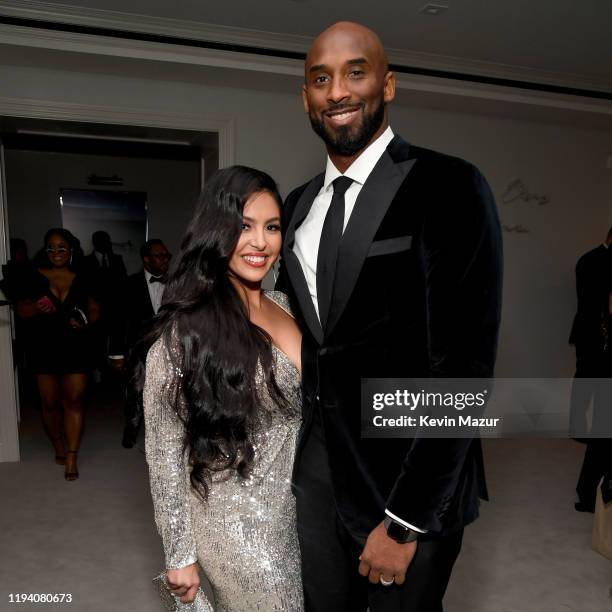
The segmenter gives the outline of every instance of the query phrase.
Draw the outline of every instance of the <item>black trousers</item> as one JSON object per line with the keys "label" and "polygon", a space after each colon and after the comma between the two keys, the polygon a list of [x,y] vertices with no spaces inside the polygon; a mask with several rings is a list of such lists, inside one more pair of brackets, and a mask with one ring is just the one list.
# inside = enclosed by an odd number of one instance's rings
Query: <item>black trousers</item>
{"label": "black trousers", "polygon": [[408,570],[405,585],[385,587],[379,584],[373,585],[358,573],[359,557],[365,544],[365,539],[349,533],[338,514],[335,504],[323,431],[318,416],[313,423],[297,466],[294,484],[297,502],[298,533],[302,558],[302,570],[305,595],[306,612],[384,612],[442,612],[442,600],[451,574],[452,568],[461,548],[463,529],[448,536],[433,538],[424,537],[418,542],[416,554]]}
{"label": "black trousers", "polygon": [[612,439],[596,438],[592,438],[587,443],[585,454],[576,489],[580,501],[590,508],[594,508],[597,494],[597,488],[602,478],[612,473]]}
{"label": "black trousers", "polygon": [[589,345],[585,346],[581,343],[576,343],[576,369],[571,391],[570,404],[570,435],[574,438],[583,439],[588,438],[587,411],[594,397],[596,389],[593,379],[605,377],[606,373],[602,368],[603,356],[602,352]]}
{"label": "black trousers", "polygon": [[[612,436],[612,382],[609,377],[612,370],[609,353],[589,351],[576,345],[577,365],[571,400],[571,416],[572,435],[586,442],[587,446],[576,489],[580,502],[590,508],[594,508],[596,497],[597,487],[602,477],[612,469],[612,439],[608,437],[589,437],[589,433],[596,436]],[[592,400],[593,411],[592,427],[589,432],[586,423],[586,412]]]}

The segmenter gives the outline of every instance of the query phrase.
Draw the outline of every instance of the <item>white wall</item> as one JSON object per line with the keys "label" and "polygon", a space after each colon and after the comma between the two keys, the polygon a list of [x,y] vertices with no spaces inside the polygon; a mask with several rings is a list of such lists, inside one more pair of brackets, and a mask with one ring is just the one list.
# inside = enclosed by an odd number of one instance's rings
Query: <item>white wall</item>
{"label": "white wall", "polygon": [[[573,353],[567,343],[575,306],[574,267],[578,256],[603,241],[609,228],[612,205],[612,170],[606,169],[607,154],[612,150],[612,134],[563,126],[530,123],[498,118],[429,112],[402,108],[395,110],[393,122],[410,141],[465,158],[479,166],[491,184],[497,200],[502,223],[509,226],[522,225],[530,231],[526,234],[504,232],[505,266],[503,320],[497,370],[498,376],[551,377],[573,375]],[[547,205],[521,203],[503,204],[502,197],[509,183],[519,177],[530,191],[551,198]]]}
{"label": "white wall", "polygon": [[[526,122],[499,117],[437,111],[403,106],[392,109],[392,126],[409,141],[466,158],[479,166],[488,178],[499,201],[509,182],[520,177],[531,191],[551,198],[549,205],[499,206],[502,219],[509,225],[521,224],[531,231],[527,234],[505,233],[506,258],[504,316],[498,370],[498,375],[545,376],[570,376],[573,370],[573,355],[566,342],[575,306],[573,270],[577,256],[603,240],[610,220],[611,172],[605,168],[606,156],[612,152],[612,134],[595,130]],[[297,84],[295,94],[207,85],[205,70],[197,83],[174,77],[172,65],[157,65],[155,72],[122,67],[120,71],[109,58],[106,69],[97,61],[94,71],[87,72],[87,57],[81,55],[82,69],[42,68],[27,65],[11,66],[6,54],[0,61],[0,81],[3,85],[3,95],[125,107],[139,107],[163,111],[171,108],[178,112],[208,112],[234,116],[236,129],[235,162],[258,167],[274,175],[284,193],[323,169],[324,152],[303,114]],[[449,316],[454,312],[450,301]]]}
{"label": "white wall", "polygon": [[[10,236],[26,239],[31,257],[42,246],[43,236],[48,228],[62,226],[59,198],[60,188],[91,189],[87,184],[87,178],[91,173],[103,176],[120,175],[124,180],[124,185],[120,189],[126,191],[143,191],[148,193],[148,236],[162,238],[175,253],[199,191],[200,161],[177,161],[129,158],[61,153],[5,150],[9,228]],[[90,235],[78,236],[86,253],[91,252]],[[116,241],[119,236],[111,234]]]}

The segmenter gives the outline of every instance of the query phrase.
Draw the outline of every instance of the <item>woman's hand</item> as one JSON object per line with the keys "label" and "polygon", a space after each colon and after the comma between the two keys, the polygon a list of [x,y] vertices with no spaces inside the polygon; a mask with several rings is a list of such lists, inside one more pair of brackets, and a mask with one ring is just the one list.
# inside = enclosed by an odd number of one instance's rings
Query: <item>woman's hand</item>
{"label": "woman's hand", "polygon": [[166,575],[168,585],[173,593],[181,597],[181,603],[191,603],[195,598],[200,584],[200,580],[197,568],[197,563],[181,568],[167,570]]}
{"label": "woman's hand", "polygon": [[51,300],[48,296],[44,296],[35,302],[38,312],[43,313],[51,313],[55,312],[56,308]]}

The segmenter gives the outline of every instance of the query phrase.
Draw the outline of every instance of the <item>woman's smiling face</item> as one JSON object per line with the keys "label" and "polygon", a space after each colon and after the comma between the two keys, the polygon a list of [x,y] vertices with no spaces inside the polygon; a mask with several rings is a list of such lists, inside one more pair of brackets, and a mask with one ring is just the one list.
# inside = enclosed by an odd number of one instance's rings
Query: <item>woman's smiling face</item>
{"label": "woman's smiling face", "polygon": [[49,261],[53,267],[58,268],[64,267],[68,265],[72,256],[71,248],[67,241],[59,234],[51,234],[48,238],[47,243],[45,246]]}
{"label": "woman's smiling face", "polygon": [[229,268],[231,272],[237,279],[246,284],[255,284],[260,283],[273,266],[279,256],[282,242],[280,220],[280,208],[274,197],[267,190],[253,194],[244,205],[242,232],[229,262]]}

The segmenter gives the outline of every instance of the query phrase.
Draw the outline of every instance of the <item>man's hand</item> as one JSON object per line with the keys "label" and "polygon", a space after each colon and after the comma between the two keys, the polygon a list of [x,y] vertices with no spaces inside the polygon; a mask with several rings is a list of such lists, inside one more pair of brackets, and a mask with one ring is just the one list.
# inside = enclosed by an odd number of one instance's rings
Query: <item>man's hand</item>
{"label": "man's hand", "polygon": [[181,568],[167,570],[166,576],[169,587],[174,594],[180,596],[182,603],[191,603],[195,598],[200,584],[200,580],[197,568],[197,563]]}
{"label": "man's hand", "polygon": [[371,583],[375,584],[380,581],[381,576],[387,581],[394,579],[396,584],[403,584],[405,580],[405,574],[416,552],[417,541],[400,544],[388,536],[383,521],[369,535],[364,549],[360,557],[359,574],[368,578]]}

